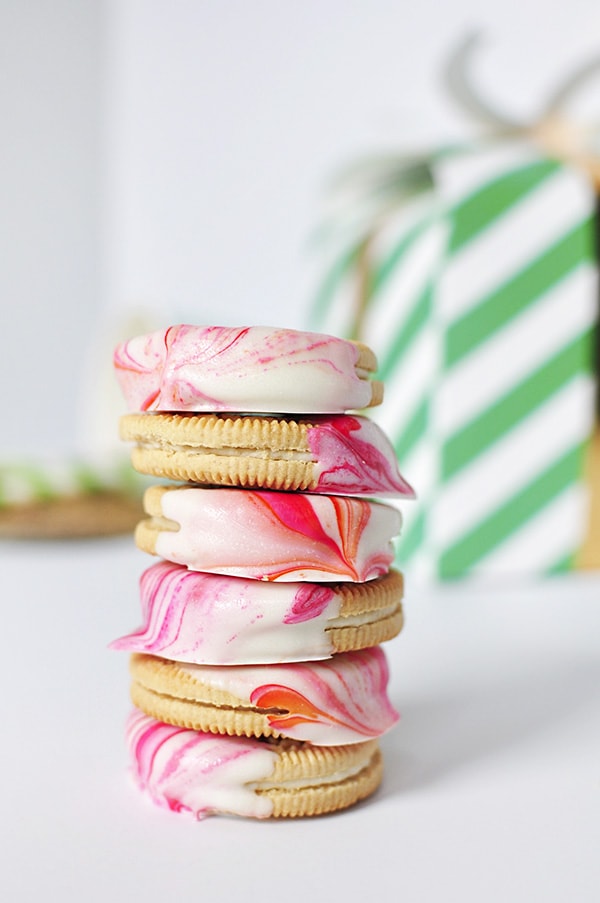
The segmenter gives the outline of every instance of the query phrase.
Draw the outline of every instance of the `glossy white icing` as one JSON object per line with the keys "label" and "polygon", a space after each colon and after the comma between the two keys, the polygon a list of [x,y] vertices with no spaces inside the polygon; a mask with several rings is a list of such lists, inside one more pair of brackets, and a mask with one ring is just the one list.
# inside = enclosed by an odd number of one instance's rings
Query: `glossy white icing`
{"label": "glossy white icing", "polygon": [[269,798],[256,793],[251,785],[271,776],[278,754],[267,745],[257,740],[235,737],[226,737],[177,728],[156,721],[137,710],[133,710],[127,722],[127,737],[134,778],[142,790],[146,791],[158,806],[180,812],[188,812],[198,818],[217,813],[225,813],[262,818],[272,814],[272,804]]}
{"label": "glossy white icing", "polygon": [[230,694],[238,700],[240,706],[271,710],[266,716],[272,728],[285,736],[317,745],[341,745],[360,742],[381,736],[397,722],[399,716],[391,704],[387,695],[389,672],[385,655],[380,646],[369,649],[339,654],[324,662],[318,662],[253,666],[214,667],[193,665],[178,665],[179,670],[201,684]]}
{"label": "glossy white icing", "polygon": [[179,525],[177,530],[160,529],[156,536],[155,551],[161,557],[197,570],[272,581],[347,581],[362,582],[387,573],[393,559],[392,538],[400,532],[401,514],[391,506],[362,499],[300,493],[243,490],[226,488],[210,489],[193,487],[170,490],[161,496],[163,516]]}
{"label": "glossy white icing", "polygon": [[183,324],[132,339],[119,345],[114,353],[114,363],[118,379],[130,411],[224,411],[282,413],[337,413],[370,405],[372,391],[365,374],[358,372],[359,351],[353,343],[329,336],[280,328],[193,326]]}
{"label": "glossy white icing", "polygon": [[340,614],[340,597],[326,585],[310,583],[268,583],[251,579],[203,573],[166,561],[160,561],[145,571],[140,579],[140,593],[143,621],[143,628],[113,642],[110,647],[118,650],[152,654],[184,662],[219,665],[266,663],[329,658],[333,650],[326,629]]}

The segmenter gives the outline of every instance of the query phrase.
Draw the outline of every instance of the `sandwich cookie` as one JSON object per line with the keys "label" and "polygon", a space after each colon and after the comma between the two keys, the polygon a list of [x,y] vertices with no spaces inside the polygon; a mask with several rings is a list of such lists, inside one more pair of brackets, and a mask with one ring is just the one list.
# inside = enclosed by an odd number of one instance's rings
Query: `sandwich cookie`
{"label": "sandwich cookie", "polygon": [[138,523],[134,538],[140,549],[196,570],[270,581],[294,582],[307,580],[334,582],[347,581],[362,582],[387,573],[394,557],[392,539],[400,532],[401,516],[397,509],[385,504],[347,497],[242,489],[152,486],[145,492],[144,508],[151,517]]}
{"label": "sandwich cookie", "polygon": [[313,816],[344,809],[373,793],[380,784],[382,776],[382,758],[376,740],[338,747],[318,747],[293,741],[222,736],[171,726],[152,719],[138,710],[133,710],[126,725],[134,780],[158,806],[200,818],[216,814],[230,814],[255,818]]}
{"label": "sandwich cookie", "polygon": [[130,411],[290,413],[340,413],[379,404],[384,396],[382,384],[369,378],[377,368],[376,357],[368,347],[359,343],[315,333],[268,327],[241,327],[194,326],[182,324],[134,338],[118,345],[113,356],[116,374]]}
{"label": "sandwich cookie", "polygon": [[327,659],[333,654],[370,647],[391,639],[399,633],[403,622],[402,606],[403,576],[393,569],[386,575],[362,584],[268,583],[250,579],[197,572],[167,561],[159,561],[143,573],[140,580],[140,595],[143,623],[140,629],[111,643],[111,648],[121,651],[144,653],[188,663],[216,665],[261,664]]}
{"label": "sandwich cookie", "polygon": [[283,736],[317,745],[334,746],[360,742],[379,737],[390,729],[399,719],[387,696],[388,666],[381,646],[365,650],[340,654],[324,662],[224,667],[185,664],[145,655],[132,655],[130,664],[132,701],[136,707],[160,721],[200,731],[242,736]]}
{"label": "sandwich cookie", "polygon": [[173,414],[129,414],[120,419],[120,433],[122,440],[134,443],[131,462],[137,471],[155,476],[196,483],[359,496],[393,496],[414,498],[414,491],[400,474],[392,445],[378,425],[365,417],[348,415],[324,416],[294,420],[271,417]]}

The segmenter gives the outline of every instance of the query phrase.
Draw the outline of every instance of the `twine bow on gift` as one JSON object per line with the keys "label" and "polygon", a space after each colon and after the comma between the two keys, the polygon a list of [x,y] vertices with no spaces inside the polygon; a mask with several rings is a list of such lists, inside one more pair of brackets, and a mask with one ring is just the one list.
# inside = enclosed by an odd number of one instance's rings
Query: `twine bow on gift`
{"label": "twine bow on gift", "polygon": [[361,340],[366,311],[372,298],[376,281],[374,270],[374,245],[384,226],[395,213],[416,200],[433,196],[435,189],[435,166],[440,161],[505,141],[530,141],[543,156],[577,167],[584,172],[600,196],[600,120],[592,124],[580,124],[568,111],[578,93],[600,74],[600,56],[586,62],[561,81],[532,122],[524,122],[505,114],[481,95],[471,74],[472,56],[482,41],[479,35],[470,35],[465,38],[450,55],[443,69],[443,83],[450,96],[478,127],[477,138],[453,145],[443,145],[413,154],[394,154],[363,159],[341,173],[332,188],[333,213],[331,227],[321,230],[321,237],[329,231],[338,236],[344,233],[346,247],[352,248],[349,257],[355,280],[354,308],[348,330],[349,337]]}
{"label": "twine bow on gift", "polygon": [[600,121],[592,124],[579,124],[569,112],[569,108],[578,93],[600,74],[600,56],[590,59],[561,81],[549,97],[537,118],[531,123],[522,122],[504,114],[478,92],[469,71],[473,55],[481,41],[479,34],[465,38],[450,57],[445,67],[444,76],[445,85],[453,98],[466,113],[477,122],[482,129],[484,136],[494,141],[505,139],[526,139],[532,141],[547,157],[571,164],[583,170],[600,193]]}

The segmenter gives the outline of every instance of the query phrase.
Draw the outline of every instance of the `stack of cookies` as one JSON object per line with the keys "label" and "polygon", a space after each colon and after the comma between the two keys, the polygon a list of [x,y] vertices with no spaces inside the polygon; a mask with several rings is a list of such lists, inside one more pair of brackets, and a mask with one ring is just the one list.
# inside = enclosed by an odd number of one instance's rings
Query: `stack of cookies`
{"label": "stack of cookies", "polygon": [[161,559],[143,573],[140,583],[143,627],[111,644],[131,653],[133,711],[128,723],[128,737],[135,780],[157,804],[200,817],[219,812],[258,817],[314,815],[341,809],[371,794],[381,782],[382,762],[377,740],[399,718],[387,696],[388,666],[380,644],[396,635],[402,626],[402,576],[391,568],[394,539],[402,522],[396,507],[370,499],[378,496],[413,497],[412,489],[399,474],[391,444],[371,420],[348,412],[380,403],[382,385],[369,377],[376,370],[376,358],[366,346],[333,337],[284,329],[178,326],[125,341],[115,352],[115,369],[131,413],[121,419],[121,437],[133,444],[132,461],[138,471],[177,482],[148,488],[143,502],[148,516],[135,530],[136,545]]}

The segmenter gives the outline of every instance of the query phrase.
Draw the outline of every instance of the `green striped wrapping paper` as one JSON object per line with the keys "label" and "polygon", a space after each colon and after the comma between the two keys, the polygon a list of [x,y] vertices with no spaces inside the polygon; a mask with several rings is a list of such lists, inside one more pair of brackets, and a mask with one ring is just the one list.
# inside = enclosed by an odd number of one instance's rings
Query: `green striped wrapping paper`
{"label": "green striped wrapping paper", "polygon": [[[426,576],[447,578],[476,573],[487,575],[541,574],[570,569],[586,529],[586,491],[582,476],[582,455],[593,429],[592,333],[597,315],[597,277],[593,255],[593,191],[583,174],[540,156],[526,143],[512,142],[492,149],[469,152],[434,162],[435,190],[428,203],[406,207],[380,229],[370,246],[372,270],[360,337],[376,350],[386,388],[385,404],[371,413],[393,439],[403,471],[418,490],[419,502],[403,507],[405,526],[398,550],[398,563]],[[351,308],[351,257],[341,255],[320,296],[313,325],[327,331],[344,329],[343,312]]]}
{"label": "green striped wrapping paper", "polygon": [[[449,233],[449,224],[442,211],[435,210],[429,199],[426,204],[414,202],[402,208],[379,229],[370,246],[370,259],[373,264],[367,304],[362,317],[360,337],[376,350],[379,362],[379,375],[385,382],[385,394],[382,406],[369,410],[369,416],[378,422],[393,441],[403,471],[418,490],[418,501],[402,505],[403,529],[399,544],[398,561],[411,563],[412,570],[428,570],[426,535],[428,511],[434,496],[439,470],[438,457],[431,439],[432,391],[438,380],[442,357],[442,338],[435,315],[434,302]],[[313,327],[342,336],[350,334],[356,295],[356,245],[335,251],[333,264],[325,277],[313,311]]]}

